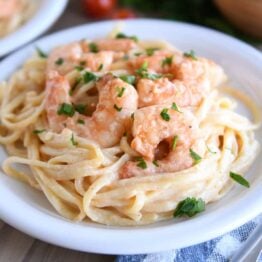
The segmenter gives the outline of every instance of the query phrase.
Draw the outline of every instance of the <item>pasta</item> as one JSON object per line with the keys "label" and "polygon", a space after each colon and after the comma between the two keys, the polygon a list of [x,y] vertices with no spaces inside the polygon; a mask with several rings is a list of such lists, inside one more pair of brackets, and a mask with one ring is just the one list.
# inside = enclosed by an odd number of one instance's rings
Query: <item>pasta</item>
{"label": "pasta", "polygon": [[[45,53],[36,54],[25,62],[23,66],[6,82],[2,83],[0,91],[1,108],[0,143],[4,145],[9,155],[3,163],[3,169],[6,174],[25,182],[43,193],[58,213],[67,218],[76,221],[87,219],[101,224],[128,226],[148,224],[171,218],[179,202],[189,197],[200,198],[206,203],[217,201],[230,190],[234,182],[229,176],[230,172],[244,173],[252,163],[258,153],[259,146],[253,131],[259,126],[258,121],[254,125],[246,118],[234,112],[236,102],[222,93],[223,89],[216,87],[224,82],[225,76],[221,68],[209,60],[195,56],[194,52],[182,53],[169,44],[161,41],[139,41],[134,37],[128,37],[116,32],[109,38],[92,42],[85,40],[54,49],[46,59]],[[140,126],[149,123],[144,135],[155,135],[160,143],[164,140],[169,144],[168,151],[173,150],[172,156],[178,163],[173,163],[169,152],[165,149],[157,148],[163,153],[157,156],[149,154],[151,148],[144,149],[146,142],[140,146]],[[172,141],[172,148],[170,149],[170,134],[166,137],[161,132],[160,125],[171,130],[173,136],[180,132]],[[174,125],[178,122],[192,121],[182,131]],[[160,85],[158,94],[152,98],[152,87],[156,82]],[[149,113],[146,117],[139,122],[144,113]],[[203,65],[203,72],[195,68]],[[89,109],[84,108],[83,104],[89,104]],[[171,93],[174,88],[178,88],[175,94]],[[104,125],[109,131],[103,131]],[[189,156],[179,155],[180,152]],[[113,96],[110,90],[115,90]]]}
{"label": "pasta", "polygon": [[34,12],[36,8],[36,3],[35,1],[25,0],[12,0],[4,1],[6,0],[1,0],[0,3],[0,37],[4,37],[9,34],[15,31],[31,17]]}

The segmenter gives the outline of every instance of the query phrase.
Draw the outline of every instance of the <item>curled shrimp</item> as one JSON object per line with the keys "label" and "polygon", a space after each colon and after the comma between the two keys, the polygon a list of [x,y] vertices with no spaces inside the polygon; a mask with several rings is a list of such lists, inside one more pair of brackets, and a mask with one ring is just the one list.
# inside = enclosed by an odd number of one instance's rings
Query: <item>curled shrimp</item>
{"label": "curled shrimp", "polygon": [[[178,112],[166,105],[159,105],[142,108],[137,110],[134,115],[134,120],[132,133],[134,138],[131,143],[131,147],[142,156],[146,164],[146,168],[142,168],[134,161],[129,161],[120,169],[119,178],[126,178],[136,176],[140,176],[163,172],[173,172],[185,169],[190,167],[194,164],[192,158],[190,155],[190,149],[195,147],[198,136],[198,125],[197,120],[189,109],[183,107],[181,112]],[[163,113],[164,111],[169,120],[163,118]]]}
{"label": "curled shrimp", "polygon": [[166,53],[157,53],[149,57],[145,57],[137,58],[133,63],[133,67],[137,62],[137,66],[140,66],[143,61],[147,63],[148,70],[154,70],[152,72],[170,74],[175,79],[171,80],[164,77],[154,80],[142,78],[137,82],[137,88],[139,95],[139,107],[142,107],[159,104],[176,102],[180,106],[197,106],[213,87],[218,86],[226,80],[226,77],[222,68],[213,62],[207,59],[201,58],[194,59],[183,56],[182,54],[177,52],[170,56],[170,51],[168,57]]}
{"label": "curled shrimp", "polygon": [[[47,76],[47,97],[45,106],[47,114],[48,123],[51,129],[57,132],[61,132],[66,127],[74,131],[80,136],[94,139],[99,144],[104,147],[109,147],[117,144],[130,124],[130,116],[137,108],[137,103],[138,97],[135,88],[120,79],[115,77],[110,74],[105,75],[96,85],[98,90],[99,96],[98,103],[91,117],[76,112],[71,117],[58,114],[59,107],[64,103],[72,105],[73,97],[69,96],[70,86],[66,78],[55,71],[50,71]],[[81,124],[78,123],[80,119]]]}
{"label": "curled shrimp", "polygon": [[20,7],[20,4],[18,0],[7,0],[9,1],[4,0],[0,0],[0,17],[1,19],[5,19],[10,17],[15,14]]}

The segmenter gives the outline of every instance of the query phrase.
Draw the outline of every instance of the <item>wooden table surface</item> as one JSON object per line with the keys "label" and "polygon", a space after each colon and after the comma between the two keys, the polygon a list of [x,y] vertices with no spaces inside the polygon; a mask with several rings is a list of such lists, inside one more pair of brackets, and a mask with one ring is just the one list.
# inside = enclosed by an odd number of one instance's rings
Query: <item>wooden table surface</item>
{"label": "wooden table surface", "polygon": [[[114,261],[115,256],[110,256],[79,252],[55,246],[35,239],[11,227],[0,220],[0,262],[64,262],[70,262],[68,261],[80,262],[84,261],[105,262]],[[89,22],[87,18],[81,9],[80,1],[70,0],[68,6],[64,13],[54,25],[46,34],[47,34],[66,28]]]}

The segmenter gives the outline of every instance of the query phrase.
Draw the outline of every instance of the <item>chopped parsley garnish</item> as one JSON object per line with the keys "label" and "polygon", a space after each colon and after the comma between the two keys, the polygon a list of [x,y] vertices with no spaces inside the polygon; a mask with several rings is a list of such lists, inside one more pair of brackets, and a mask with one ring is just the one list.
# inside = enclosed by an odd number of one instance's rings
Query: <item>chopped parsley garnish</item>
{"label": "chopped parsley garnish", "polygon": [[198,154],[191,149],[190,150],[190,155],[193,160],[194,160],[194,164],[198,164],[202,159]]}
{"label": "chopped parsley garnish", "polygon": [[157,160],[154,160],[153,163],[156,167],[160,167],[159,166],[157,162]]}
{"label": "chopped parsley garnish", "polygon": [[81,114],[84,114],[86,110],[86,105],[82,104],[76,104],[78,105],[74,105],[75,110]]}
{"label": "chopped parsley garnish", "polygon": [[120,79],[126,82],[131,85],[134,85],[136,80],[136,77],[133,75],[123,75],[119,77]]}
{"label": "chopped parsley garnish", "polygon": [[47,58],[49,56],[47,54],[42,51],[39,47],[36,47],[36,51],[37,51],[39,57],[43,58]]}
{"label": "chopped parsley garnish", "polygon": [[174,56],[169,56],[171,57],[166,57],[166,58],[162,60],[162,67],[166,66],[167,64],[168,66],[172,65],[173,57]]}
{"label": "chopped parsley garnish", "polygon": [[247,187],[248,189],[250,186],[250,185],[248,181],[242,176],[236,173],[230,171],[230,174],[229,174],[232,179],[243,186]]}
{"label": "chopped parsley garnish", "polygon": [[75,66],[75,69],[78,71],[83,71],[84,69],[84,67],[79,65],[80,66]]}
{"label": "chopped parsley garnish", "polygon": [[172,141],[172,150],[175,150],[177,145],[178,137],[179,136],[175,135]]}
{"label": "chopped parsley garnish", "polygon": [[211,150],[207,144],[206,145],[207,149],[210,153],[214,154],[218,153],[216,152]]}
{"label": "chopped parsley garnish", "polygon": [[143,169],[146,169],[147,167],[147,165],[145,161],[142,157],[139,157],[135,160],[138,161],[137,166]]}
{"label": "chopped parsley garnish", "polygon": [[170,120],[170,115],[168,113],[168,108],[165,108],[161,111],[160,116],[161,116],[163,120],[168,121]]}
{"label": "chopped parsley garnish", "polygon": [[137,52],[133,54],[136,56],[139,56],[143,54],[141,52]]}
{"label": "chopped parsley garnish", "polygon": [[122,109],[122,107],[118,107],[115,103],[114,106],[114,107],[119,113]]}
{"label": "chopped parsley garnish", "polygon": [[77,122],[79,124],[83,124],[84,126],[85,122],[85,121],[81,119],[78,119]]}
{"label": "chopped parsley garnish", "polygon": [[75,114],[75,110],[73,106],[70,104],[66,103],[62,103],[59,108],[57,112],[59,116],[60,115],[65,115],[71,117]]}
{"label": "chopped parsley garnish", "polygon": [[178,217],[185,216],[192,217],[198,213],[199,213],[205,210],[205,203],[201,198],[197,199],[193,197],[191,198],[187,198],[179,202],[175,210],[173,215],[174,217]]}
{"label": "chopped parsley garnish", "polygon": [[149,79],[154,80],[158,79],[162,77],[162,75],[158,74],[156,74],[148,73],[148,63],[149,62],[145,61],[144,62],[141,66],[140,68],[135,71],[140,77]]}
{"label": "chopped parsley garnish", "polygon": [[103,64],[100,64],[97,71],[101,71],[103,68]]}
{"label": "chopped parsley garnish", "polygon": [[155,51],[159,50],[159,48],[148,48],[146,49],[146,53],[148,56],[152,56],[153,55]]}
{"label": "chopped parsley garnish", "polygon": [[176,103],[174,102],[173,101],[172,106],[171,108],[176,111],[182,113],[179,109]]}
{"label": "chopped parsley garnish", "polygon": [[91,52],[96,53],[99,51],[98,48],[97,44],[94,43],[92,42],[88,44],[88,46]]}
{"label": "chopped parsley garnish", "polygon": [[188,58],[190,58],[194,60],[197,60],[197,58],[195,54],[194,50],[190,50],[189,52],[185,52],[183,55]]}
{"label": "chopped parsley garnish", "polygon": [[62,65],[64,63],[64,59],[62,58],[58,58],[55,62],[56,65]]}
{"label": "chopped parsley garnish", "polygon": [[134,113],[131,114],[131,119],[134,120]]}
{"label": "chopped parsley garnish", "polygon": [[128,36],[123,33],[118,33],[115,38],[118,39],[130,39],[136,42],[138,42],[138,38],[135,36]]}
{"label": "chopped parsley garnish", "polygon": [[135,71],[139,76],[143,76],[143,75],[146,71],[147,73],[148,63],[147,61],[144,61],[140,68]]}
{"label": "chopped parsley garnish", "polygon": [[86,61],[82,61],[78,64],[81,66],[85,66],[86,65]]}
{"label": "chopped parsley garnish", "polygon": [[91,72],[87,71],[85,71],[85,73],[83,75],[83,80],[85,84],[90,83],[88,82],[95,81],[97,79],[96,75]]}
{"label": "chopped parsley garnish", "polygon": [[117,97],[122,97],[124,93],[125,89],[125,87],[119,88],[121,87],[118,87],[116,88],[118,93]]}
{"label": "chopped parsley garnish", "polygon": [[33,129],[33,134],[40,134],[46,131],[46,129],[36,130],[38,129],[34,130]]}
{"label": "chopped parsley garnish", "polygon": [[72,145],[77,146],[78,144],[76,140],[75,142],[74,135],[72,133],[71,140],[70,138]]}

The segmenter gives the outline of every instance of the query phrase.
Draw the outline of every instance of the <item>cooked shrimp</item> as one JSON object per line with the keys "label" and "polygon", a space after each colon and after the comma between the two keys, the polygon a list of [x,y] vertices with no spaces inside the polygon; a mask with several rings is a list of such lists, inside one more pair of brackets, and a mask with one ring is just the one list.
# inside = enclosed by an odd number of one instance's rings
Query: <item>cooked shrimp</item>
{"label": "cooked shrimp", "polygon": [[58,71],[59,73],[64,75],[73,69],[81,63],[87,69],[91,71],[98,71],[99,66],[102,64],[103,66],[103,70],[108,70],[115,58],[115,53],[112,51],[103,51],[96,53],[84,53],[82,47],[81,43],[75,42],[70,44],[58,47],[53,50],[50,54],[48,58],[48,62],[47,71],[54,70]]}
{"label": "cooked shrimp", "polygon": [[19,1],[17,0],[0,0],[0,19],[5,19],[10,17],[15,14],[20,7]]}
{"label": "cooked shrimp", "polygon": [[[59,75],[59,73],[53,71],[48,73],[47,88],[47,99],[45,109],[46,107],[48,122],[51,129],[57,132],[62,131],[65,126],[75,132],[79,135],[84,137],[91,138],[98,142],[102,147],[109,147],[118,143],[129,124],[131,115],[137,108],[137,93],[134,87],[130,85],[118,78],[114,77],[110,74],[104,76],[97,84],[99,95],[99,100],[95,110],[91,117],[80,114],[76,112],[72,117],[62,116],[58,115],[57,112],[62,103],[72,104],[71,103],[72,98],[68,95],[70,87],[64,76]],[[80,118],[84,124],[77,124]],[[120,96],[119,89],[124,90]]]}
{"label": "cooked shrimp", "polygon": [[132,49],[136,47],[137,45],[135,41],[131,39],[104,39],[100,40],[97,40],[93,42],[96,44],[99,51],[102,50],[108,50],[118,52],[127,52]]}
{"label": "cooked shrimp", "polygon": [[[147,167],[146,169],[141,169],[137,164],[137,162],[129,161],[120,169],[120,177],[125,178],[134,176],[164,172],[175,172],[192,166],[193,162],[189,150],[195,143],[196,139],[198,136],[198,126],[197,121],[192,112],[186,108],[182,108],[182,113],[178,112],[166,105],[159,105],[157,106],[152,106],[139,109],[134,113],[134,120],[132,133],[134,137],[131,143],[131,147],[135,150],[145,159]],[[161,114],[165,108],[168,109],[166,113],[170,117],[169,121],[164,120]],[[153,162],[153,160],[159,158],[159,154],[162,154],[161,159],[157,161],[157,167]],[[175,136],[177,140],[177,145],[173,148],[173,143]],[[168,146],[165,150],[161,145],[164,141]],[[169,152],[158,152],[160,151],[167,151]]]}
{"label": "cooked shrimp", "polygon": [[[171,81],[166,78],[161,78],[156,80],[144,79],[140,79],[138,82],[137,87],[139,95],[139,107],[141,107],[159,104],[176,102],[180,106],[197,106],[212,88],[218,86],[226,80],[226,77],[222,68],[211,61],[203,58],[199,58],[195,60],[185,57],[181,56],[175,56],[170,64],[168,73],[174,75],[175,79]],[[157,55],[155,60],[159,63]]]}

